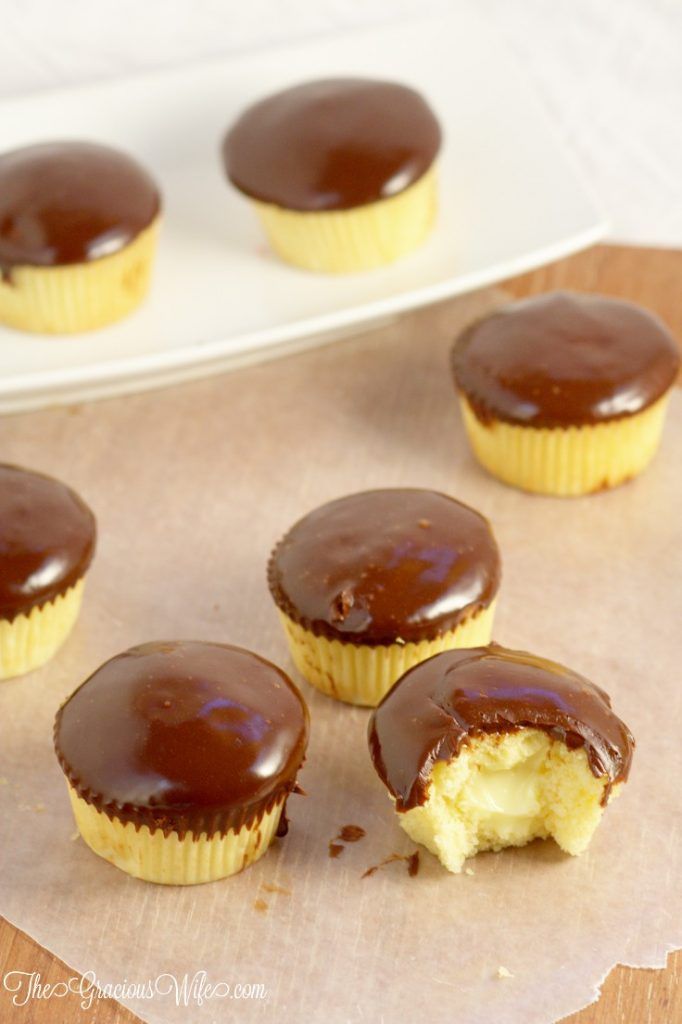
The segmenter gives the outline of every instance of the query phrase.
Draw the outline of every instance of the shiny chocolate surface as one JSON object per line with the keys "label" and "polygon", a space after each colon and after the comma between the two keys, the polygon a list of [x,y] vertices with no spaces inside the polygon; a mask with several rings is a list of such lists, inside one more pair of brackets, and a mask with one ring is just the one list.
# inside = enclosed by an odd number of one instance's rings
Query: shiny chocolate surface
{"label": "shiny chocolate surface", "polygon": [[34,145],[0,154],[0,267],[7,271],[16,266],[27,265],[46,267],[88,262],[115,253],[132,241],[153,221],[160,211],[160,195],[155,183],[147,171],[127,154],[100,144],[67,141]]}
{"label": "shiny chocolate surface", "polygon": [[521,651],[511,650],[493,643],[486,647],[443,652],[409,670],[386,695],[369,720],[369,748],[377,772],[395,799],[397,811],[405,811],[426,802],[431,771],[436,761],[448,761],[457,756],[463,745],[479,734],[503,733],[525,728],[541,729],[573,749],[584,745],[592,774],[607,781],[606,795],[614,783],[627,779],[635,742],[629,730],[611,709],[610,698],[603,690],[576,673],[552,661]]}
{"label": "shiny chocolate surface", "polygon": [[150,643],[133,648],[108,661],[77,689],[57,713],[54,744],[63,770],[78,794],[110,816],[164,831],[222,833],[254,821],[293,790],[307,744],[308,712],[302,697],[283,671],[251,652],[226,644],[180,641]]}
{"label": "shiny chocolate surface", "polygon": [[228,131],[223,144],[223,159],[227,176],[238,189],[255,199],[291,210],[308,211],[343,210],[393,196],[413,184],[430,168],[442,144],[439,123],[423,98],[415,90],[396,83],[362,78],[338,78],[313,81],[293,87],[259,101],[245,111]]}
{"label": "shiny chocolate surface", "polygon": [[0,464],[0,618],[10,620],[50,601],[67,590],[83,577],[93,557],[96,540],[96,523],[93,513],[77,494],[65,484],[55,479],[17,466]]}
{"label": "shiny chocolate surface", "polygon": [[280,610],[316,634],[356,643],[377,645],[431,638],[453,629],[460,621],[492,603],[500,583],[500,557],[489,523],[481,514],[444,494],[427,490],[398,488],[363,492],[338,499],[315,510],[296,523],[277,546],[270,561],[268,575],[271,592]]}
{"label": "shiny chocolate surface", "polygon": [[495,419],[536,428],[594,424],[638,413],[655,402],[673,385],[680,366],[680,352],[675,340],[660,319],[634,304],[606,297],[565,292],[555,292],[509,305],[469,326],[456,342],[452,352],[452,367],[456,385],[483,423]]}

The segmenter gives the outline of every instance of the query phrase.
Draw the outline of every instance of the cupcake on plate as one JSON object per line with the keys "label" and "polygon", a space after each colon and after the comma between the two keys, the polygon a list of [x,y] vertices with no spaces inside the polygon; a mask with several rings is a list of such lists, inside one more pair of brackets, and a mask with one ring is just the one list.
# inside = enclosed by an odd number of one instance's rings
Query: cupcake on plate
{"label": "cupcake on plate", "polygon": [[39,667],[49,660],[65,640],[77,619],[83,595],[84,579],[94,554],[96,539],[96,518],[83,500],[67,485],[51,477],[12,465],[0,465],[0,680],[21,675]]}
{"label": "cupcake on plate", "polygon": [[634,744],[632,734],[612,710],[608,694],[581,676],[556,663],[533,655],[492,644],[478,649],[443,652],[404,674],[373,714],[369,727],[370,752],[376,771],[388,789],[403,830],[437,856],[448,870],[458,874],[466,859],[479,852],[523,845],[535,839],[553,837],[563,851],[576,856],[586,849],[608,803],[628,777]]}
{"label": "cupcake on plate", "polygon": [[199,884],[232,875],[262,857],[275,836],[286,834],[285,807],[306,751],[309,715],[301,695],[283,671],[251,652],[225,644],[175,641],[144,644],[110,659],[77,689],[57,713],[54,736],[57,755],[67,780],[69,795],[79,832],[92,851],[129,874],[153,882],[169,884]]}
{"label": "cupcake on plate", "polygon": [[659,445],[668,398],[680,367],[680,352],[674,339],[660,320],[639,306],[607,297],[558,292],[515,303],[474,323],[458,338],[452,352],[452,368],[467,432],[475,454],[482,465],[502,481],[525,490],[554,495],[582,495],[618,485],[639,474],[651,461]]}
{"label": "cupcake on plate", "polygon": [[501,570],[499,552],[489,524],[482,515],[445,494],[419,489],[383,489],[364,492],[337,499],[309,513],[289,530],[272,553],[268,569],[269,586],[280,615],[295,665],[307,681],[327,695],[354,704],[374,706],[408,668],[442,650],[489,642]]}
{"label": "cupcake on plate", "polygon": [[402,84],[363,78],[336,78],[307,82],[271,95],[249,107],[230,128],[223,143],[224,166],[230,182],[253,202],[275,252],[285,261],[312,271],[343,272],[364,270],[388,264],[421,245],[433,226],[437,209],[436,159],[442,143],[439,123],[422,95]]}
{"label": "cupcake on plate", "polygon": [[98,328],[125,317],[142,302],[148,290],[161,210],[160,192],[148,172],[127,154],[106,146],[87,142],[55,142],[24,147],[0,155],[0,323],[26,331],[50,333],[74,333]]}

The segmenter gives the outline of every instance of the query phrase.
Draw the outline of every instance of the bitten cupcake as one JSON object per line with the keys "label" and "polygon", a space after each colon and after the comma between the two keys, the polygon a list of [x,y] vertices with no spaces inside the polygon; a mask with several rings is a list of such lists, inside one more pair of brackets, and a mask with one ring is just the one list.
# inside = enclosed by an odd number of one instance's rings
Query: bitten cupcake
{"label": "bitten cupcake", "polygon": [[12,465],[0,465],[0,680],[21,675],[39,667],[49,660],[65,640],[77,619],[82,600],[85,576],[94,554],[96,539],[96,526],[94,514],[73,490],[56,479]]}
{"label": "bitten cupcake", "polygon": [[399,680],[374,713],[369,724],[369,747],[376,771],[388,789],[404,831],[435,854],[449,871],[459,873],[465,860],[481,851],[523,845],[535,839],[553,837],[563,851],[576,856],[586,849],[608,803],[628,777],[634,745],[632,734],[612,710],[608,694],[578,674],[544,658],[492,644],[478,649],[444,652],[413,668]]}
{"label": "bitten cupcake", "polygon": [[55,749],[67,781],[70,799],[80,835],[94,852],[127,873],[152,882],[183,885],[206,882],[234,874],[263,856],[275,836],[287,833],[285,807],[305,755],[309,716],[301,695],[283,671],[254,653],[226,644],[191,642],[158,642],[135,647],[105,663],[77,689],[58,711],[55,726]]}
{"label": "bitten cupcake", "polygon": [[476,322],[459,337],[452,352],[452,366],[465,426],[476,457],[485,468],[504,482],[529,491],[557,495],[580,495],[616,486],[639,474],[649,464],[659,445],[668,397],[680,367],[679,348],[663,323],[647,311],[632,304],[604,297],[557,292],[511,305]]}
{"label": "bitten cupcake", "polygon": [[340,78],[306,82],[268,97],[248,108],[230,128],[223,145],[224,166],[230,182],[253,202],[275,252],[287,262],[313,271],[336,272],[360,271],[390,263],[419,246],[431,230],[438,210],[435,162],[442,140],[438,121],[421,94],[402,84],[362,78]]}
{"label": "bitten cupcake", "polygon": [[323,505],[297,522],[277,545],[269,562],[268,579],[297,669],[314,686],[331,697],[354,704],[374,706],[408,668],[442,650],[486,643],[490,639],[496,597],[500,580],[500,555],[489,524],[481,514],[444,494],[422,489],[383,489],[354,494]]}
{"label": "bitten cupcake", "polygon": [[148,290],[162,203],[156,184],[144,168],[126,154],[106,146],[84,142],[54,142],[17,149],[0,155],[0,323],[26,331],[50,333],[73,333],[101,327],[128,315],[142,302]]}

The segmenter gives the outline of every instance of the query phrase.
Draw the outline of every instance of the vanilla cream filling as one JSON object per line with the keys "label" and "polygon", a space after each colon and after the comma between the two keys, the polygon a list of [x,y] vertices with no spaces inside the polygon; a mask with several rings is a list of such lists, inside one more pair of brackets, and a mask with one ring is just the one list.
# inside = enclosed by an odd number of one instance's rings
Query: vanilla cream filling
{"label": "vanilla cream filling", "polygon": [[603,814],[602,798],[607,780],[592,774],[584,747],[571,750],[561,741],[555,740],[542,730],[529,728],[515,732],[472,737],[462,748],[458,756],[447,762],[437,762],[431,772],[426,802],[398,815],[399,823],[413,840],[426,846],[452,872],[460,872],[465,860],[481,851],[524,845],[534,839],[552,837],[565,852],[576,855],[585,850]]}
{"label": "vanilla cream filling", "polygon": [[537,816],[541,811],[541,782],[539,772],[544,756],[541,750],[511,768],[493,768],[479,767],[477,771],[473,772],[467,784],[466,801],[469,806],[478,810],[480,818],[486,817],[527,818]]}

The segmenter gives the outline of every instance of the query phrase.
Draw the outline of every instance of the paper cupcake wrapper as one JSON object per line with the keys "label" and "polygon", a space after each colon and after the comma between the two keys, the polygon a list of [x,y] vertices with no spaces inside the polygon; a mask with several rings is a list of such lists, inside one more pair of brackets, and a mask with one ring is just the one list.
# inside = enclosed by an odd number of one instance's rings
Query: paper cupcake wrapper
{"label": "paper cupcake wrapper", "polygon": [[116,253],[85,263],[50,267],[20,266],[12,268],[9,281],[0,278],[0,323],[25,331],[45,333],[74,333],[95,329],[119,320],[133,311],[144,299],[148,291],[158,232],[157,219],[129,244]]}
{"label": "paper cupcake wrapper", "polygon": [[256,861],[265,853],[276,833],[286,799],[286,795],[258,820],[238,830],[212,836],[202,833],[196,837],[190,831],[181,838],[176,831],[166,835],[159,829],[151,831],[145,824],[136,829],[134,824],[110,817],[87,802],[67,783],[72,808],[80,835],[93,852],[129,875],[155,883],[173,885],[189,885],[203,883],[234,875]]}
{"label": "paper cupcake wrapper", "polygon": [[348,210],[321,212],[303,212],[284,209],[274,205],[251,200],[260,217],[272,248],[284,261],[309,270],[330,273],[341,273],[365,270],[391,263],[420,245],[433,227],[437,210],[437,171],[433,166],[416,182],[395,196]]}
{"label": "paper cupcake wrapper", "polygon": [[653,458],[659,445],[668,398],[667,394],[639,414],[595,425],[560,428],[537,428],[514,425],[495,420],[489,424],[480,422],[466,398],[460,398],[463,419],[470,443],[479,462],[494,476],[506,483],[527,491],[558,496],[574,496],[587,494],[619,485],[641,473]]}
{"label": "paper cupcake wrapper", "polygon": [[21,614],[12,620],[0,619],[0,681],[27,673],[43,665],[51,658],[66,639],[77,619],[82,601],[84,582],[83,578],[72,587],[53,601],[32,609],[27,615]]}
{"label": "paper cupcake wrapper", "polygon": [[495,602],[458,624],[456,628],[430,640],[380,646],[358,645],[316,635],[295,622],[280,610],[279,614],[288,642],[291,656],[298,670],[310,684],[330,697],[352,704],[364,706],[376,706],[392,686],[408,669],[434,655],[448,649],[481,646],[490,643],[495,606]]}

